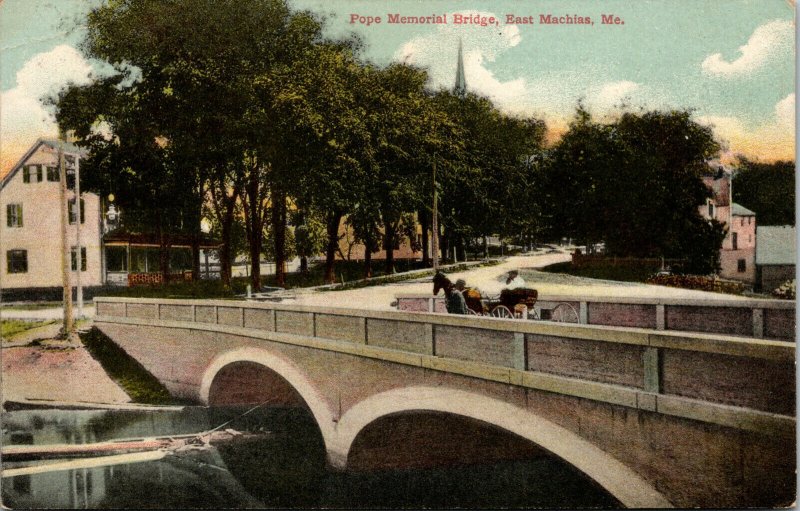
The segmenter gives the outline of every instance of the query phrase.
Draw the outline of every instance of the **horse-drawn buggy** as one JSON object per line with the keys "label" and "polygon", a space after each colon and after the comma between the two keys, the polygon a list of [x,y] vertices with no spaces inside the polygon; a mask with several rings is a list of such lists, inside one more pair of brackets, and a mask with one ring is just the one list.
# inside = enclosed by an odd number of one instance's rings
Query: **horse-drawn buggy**
{"label": "horse-drawn buggy", "polygon": [[466,307],[467,314],[472,315],[512,319],[546,319],[554,321],[575,323],[579,322],[578,313],[573,305],[565,302],[556,304],[545,310],[545,318],[540,318],[536,305],[538,297],[538,291],[532,288],[522,287],[501,289],[500,294],[495,296],[482,294],[478,289],[465,287],[463,279],[458,281],[454,286],[443,274],[439,273],[434,278],[434,294],[438,294],[439,289],[443,288],[447,291],[451,286],[453,291],[462,293]]}

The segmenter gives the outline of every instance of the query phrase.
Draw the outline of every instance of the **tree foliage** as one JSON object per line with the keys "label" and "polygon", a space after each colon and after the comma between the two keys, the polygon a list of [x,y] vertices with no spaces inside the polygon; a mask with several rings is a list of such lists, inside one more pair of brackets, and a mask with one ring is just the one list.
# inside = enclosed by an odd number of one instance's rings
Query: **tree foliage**
{"label": "tree foliage", "polygon": [[779,161],[772,163],[760,162],[740,157],[734,172],[732,188],[733,200],[756,213],[758,225],[795,225],[795,162]]}
{"label": "tree foliage", "polygon": [[604,241],[608,253],[621,256],[687,258],[686,271],[706,273],[719,266],[718,253],[724,233],[722,225],[704,220],[698,210],[710,193],[701,180],[708,171],[707,161],[716,155],[719,149],[710,129],[694,122],[689,111],[625,113],[612,123],[598,123],[579,105],[575,118],[558,144],[550,151],[543,167],[540,185],[546,205],[551,233],[569,236],[590,243]]}

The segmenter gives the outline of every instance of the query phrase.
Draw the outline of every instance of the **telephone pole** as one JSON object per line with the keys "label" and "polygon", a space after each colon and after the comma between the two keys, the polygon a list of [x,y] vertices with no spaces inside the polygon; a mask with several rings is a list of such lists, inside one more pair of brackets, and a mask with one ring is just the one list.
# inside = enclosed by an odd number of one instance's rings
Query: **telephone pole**
{"label": "telephone pole", "polygon": [[63,320],[62,335],[67,340],[74,331],[72,304],[72,294],[69,270],[70,259],[68,255],[70,250],[67,233],[68,218],[67,189],[66,171],[64,157],[64,132],[60,130],[59,135],[58,164],[59,168],[60,193],[61,227],[61,259],[63,291]]}
{"label": "telephone pole", "polygon": [[434,272],[438,271],[439,265],[439,250],[438,227],[438,210],[437,199],[436,176],[436,155],[434,152],[433,167],[433,197],[432,220],[431,224],[432,236],[431,245],[433,266]]}
{"label": "telephone pole", "polygon": [[80,184],[80,173],[79,169],[80,163],[79,154],[74,154],[75,176],[75,192],[76,216],[76,271],[77,269],[76,278],[78,309],[78,317],[83,318],[83,290],[81,280],[81,276],[83,269],[83,250],[81,244],[81,225],[84,214],[81,197]]}

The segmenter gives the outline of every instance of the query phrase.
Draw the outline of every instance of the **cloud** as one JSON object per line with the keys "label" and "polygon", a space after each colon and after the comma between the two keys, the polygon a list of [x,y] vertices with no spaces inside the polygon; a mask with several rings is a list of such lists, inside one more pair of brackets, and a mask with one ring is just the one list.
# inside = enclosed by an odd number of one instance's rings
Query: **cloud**
{"label": "cloud", "polygon": [[709,56],[702,62],[701,67],[706,74],[725,77],[748,74],[760,68],[769,62],[774,57],[792,49],[794,41],[794,28],[791,21],[781,20],[774,20],[756,28],[745,45],[739,48],[740,57],[730,62],[725,60],[721,53],[716,53]]}
{"label": "cloud", "polygon": [[[519,29],[516,25],[500,25],[499,31],[489,30],[485,27],[470,25],[448,25],[437,25],[437,30],[429,34],[415,37],[401,46],[394,56],[396,60],[426,68],[429,74],[429,84],[435,88],[452,88],[455,82],[458,44],[460,38],[463,44],[463,53],[465,73],[468,90],[493,99],[499,106],[511,111],[520,109],[519,98],[525,94],[527,89],[525,80],[521,78],[504,81],[496,76],[488,64],[495,61],[498,56],[519,44],[521,40]],[[462,14],[472,14],[500,19],[498,15],[489,12],[475,11],[458,11]]]}
{"label": "cloud", "polygon": [[738,118],[729,116],[703,116],[697,118],[698,122],[712,127],[717,138],[723,142],[730,154],[741,153],[768,161],[780,160],[794,160],[795,126],[795,94],[791,93],[775,105],[775,116],[771,121],[754,127],[748,125]]}
{"label": "cloud", "polygon": [[587,103],[592,106],[604,110],[610,110],[621,105],[621,103],[631,100],[633,94],[641,90],[640,84],[630,81],[624,80],[622,81],[610,82],[602,84],[589,90],[587,96]]}
{"label": "cloud", "polygon": [[794,130],[795,124],[795,93],[791,93],[785,98],[777,103],[775,107],[775,112],[778,125],[786,129]]}
{"label": "cloud", "polygon": [[28,60],[16,74],[16,86],[0,93],[0,143],[3,148],[3,159],[0,165],[3,174],[38,137],[57,135],[57,128],[52,112],[45,108],[41,102],[42,98],[55,94],[68,83],[82,85],[91,83],[93,68],[74,47],[67,45],[60,45],[47,52],[39,53]]}

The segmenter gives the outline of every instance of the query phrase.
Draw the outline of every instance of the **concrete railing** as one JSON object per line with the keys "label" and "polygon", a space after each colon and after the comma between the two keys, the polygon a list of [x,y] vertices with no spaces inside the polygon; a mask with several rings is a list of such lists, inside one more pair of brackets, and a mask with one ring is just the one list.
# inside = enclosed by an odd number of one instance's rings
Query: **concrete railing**
{"label": "concrete railing", "polygon": [[793,429],[795,408],[795,346],[784,342],[707,334],[691,334],[640,329],[445,315],[229,301],[163,300],[120,298],[95,298],[97,313],[95,323],[102,330],[105,323],[149,326],[218,332],[363,356],[581,397],[748,429],[763,429],[764,424],[779,424],[781,429]]}
{"label": "concrete railing", "polygon": [[[694,299],[593,297],[579,298],[573,295],[542,295],[534,307],[537,317],[546,317],[548,311],[560,303],[569,303],[578,313],[578,322],[582,324],[644,328],[666,330],[713,333],[788,341],[795,341],[795,302],[784,300],[754,299],[702,300]],[[397,294],[398,310],[413,312],[445,312],[444,296],[433,296],[429,294]]]}

